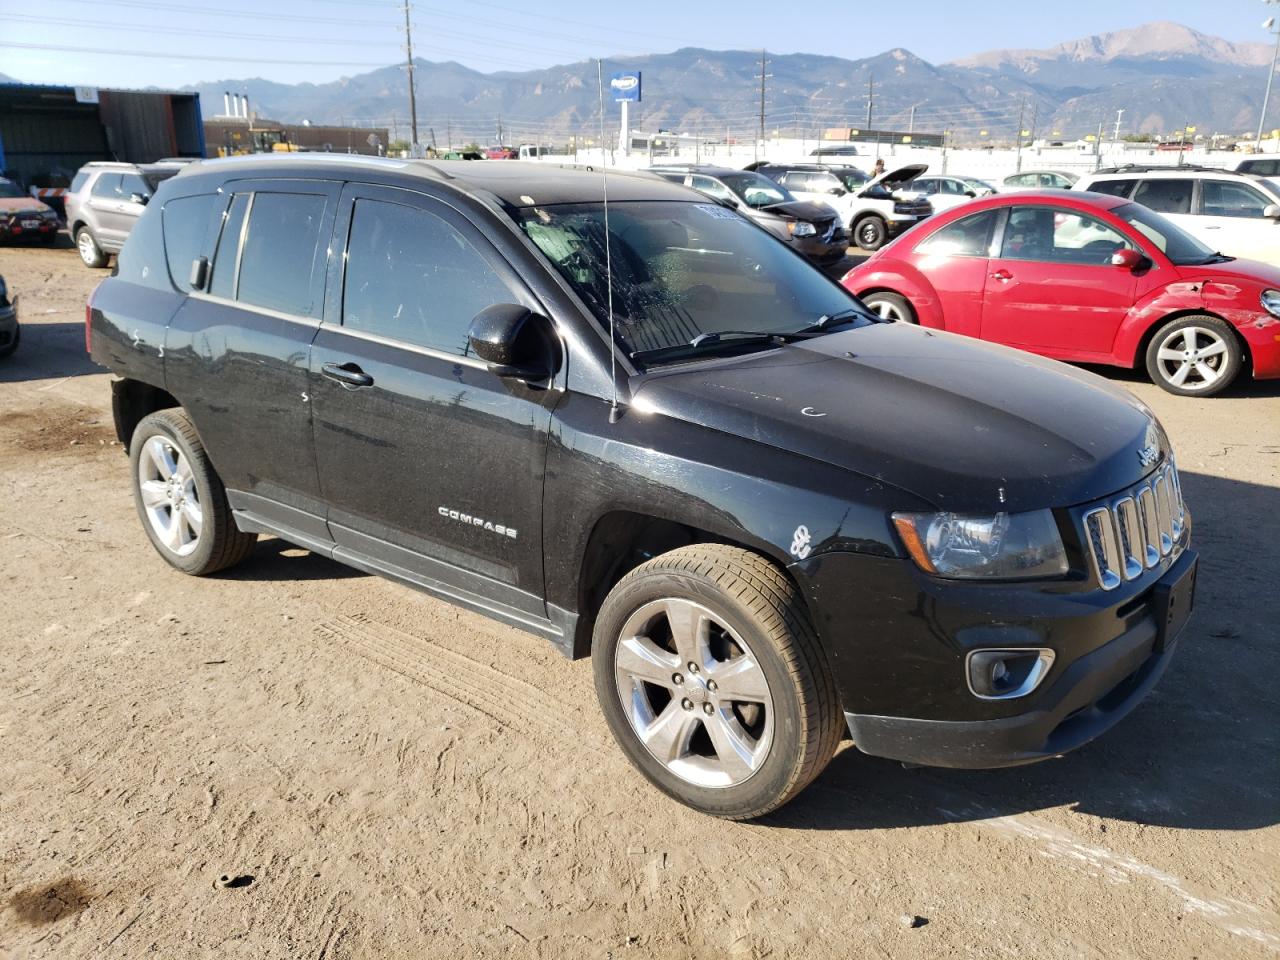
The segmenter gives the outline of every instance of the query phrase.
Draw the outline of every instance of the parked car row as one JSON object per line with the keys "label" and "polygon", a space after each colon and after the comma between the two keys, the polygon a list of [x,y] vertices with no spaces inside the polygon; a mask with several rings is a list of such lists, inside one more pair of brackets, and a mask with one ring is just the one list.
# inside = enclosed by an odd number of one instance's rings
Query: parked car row
{"label": "parked car row", "polygon": [[[1225,256],[1152,209],[1125,196],[1075,191],[1000,194],[940,215],[847,273],[842,282],[880,316],[977,337],[1063,360],[1127,367],[1144,366],[1153,381],[1174,394],[1208,396],[1222,391],[1246,368],[1258,379],[1280,377],[1280,268]],[[1127,192],[1143,179],[1125,180]]]}

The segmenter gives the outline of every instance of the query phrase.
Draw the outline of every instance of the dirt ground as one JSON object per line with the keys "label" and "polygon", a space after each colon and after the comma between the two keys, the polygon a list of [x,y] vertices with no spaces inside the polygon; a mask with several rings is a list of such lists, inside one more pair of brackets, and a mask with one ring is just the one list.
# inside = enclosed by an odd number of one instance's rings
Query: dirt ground
{"label": "dirt ground", "polygon": [[0,924],[0,956],[9,958],[154,957],[284,958],[561,957],[1248,958],[1280,955],[1280,600],[1280,383],[1240,385],[1218,400],[1175,399],[1131,374],[1110,374],[1154,407],[1174,439],[1202,560],[1197,610],[1170,671],[1145,706],[1102,740],[1064,759],[999,773],[907,769],[845,748],[802,798],[761,824],[727,824],[687,811],[650,789],[613,746],[593,698],[589,662],[568,663],[543,641],[265,537],[250,562],[213,579],[188,579],[161,562],[144,537],[129,494],[126,461],[111,432],[108,378],[83,355],[83,303],[101,273],[84,268],[66,243],[60,250],[0,248],[0,271],[22,296],[23,346],[0,366]]}

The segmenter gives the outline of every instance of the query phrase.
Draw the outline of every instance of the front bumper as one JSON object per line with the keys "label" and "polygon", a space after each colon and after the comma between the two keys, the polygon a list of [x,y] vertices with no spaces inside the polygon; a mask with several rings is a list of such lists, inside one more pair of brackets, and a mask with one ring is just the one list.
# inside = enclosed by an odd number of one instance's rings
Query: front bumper
{"label": "front bumper", "polygon": [[[961,768],[991,768],[1029,763],[1070,752],[1103,734],[1138,706],[1166,670],[1177,635],[1166,626],[1163,600],[1172,585],[1193,579],[1197,556],[1184,543],[1179,556],[1166,558],[1147,575],[1112,591],[1062,589],[1062,585],[948,583],[921,577],[910,562],[831,554],[791,566],[807,593],[831,661],[851,736],[861,752],[914,764]],[[1048,647],[1056,651],[1054,666],[1040,686],[1023,698],[990,701],[977,699],[967,690],[963,672],[966,653],[978,648]]]}
{"label": "front bumper", "polygon": [[793,248],[809,260],[821,263],[827,263],[834,262],[846,256],[850,240],[843,229],[838,229],[833,232],[831,237],[825,240],[821,237],[793,238],[789,241]]}
{"label": "front bumper", "polygon": [[0,307],[0,350],[10,346],[17,335],[18,321],[16,305]]}

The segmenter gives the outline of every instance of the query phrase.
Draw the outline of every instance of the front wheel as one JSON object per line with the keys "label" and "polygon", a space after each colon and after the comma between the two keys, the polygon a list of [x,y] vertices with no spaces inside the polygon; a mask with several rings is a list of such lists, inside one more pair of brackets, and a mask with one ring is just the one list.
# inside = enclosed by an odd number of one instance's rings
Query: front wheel
{"label": "front wheel", "polygon": [[0,346],[0,358],[5,358],[11,355],[17,350],[20,340],[21,329],[20,325],[15,322],[12,336],[6,344]]}
{"label": "front wheel", "polygon": [[886,222],[877,216],[866,216],[857,221],[853,228],[853,237],[860,248],[867,250],[877,250],[886,242],[888,234]]}
{"label": "front wheel", "polygon": [[1150,341],[1146,355],[1146,366],[1152,381],[1170,393],[1186,396],[1211,396],[1224,390],[1238,375],[1243,365],[1243,354],[1235,334],[1226,322],[1214,316],[1200,315],[1184,317],[1168,322],[1157,331]]}
{"label": "front wheel", "polygon": [[594,633],[593,666],[597,695],[613,735],[634,765],[660,790],[700,812],[729,819],[758,818],[791,800],[823,770],[839,743],[843,720],[829,665],[794,585],[776,565],[749,551],[723,545],[691,545],[663,554],[634,569],[613,588],[602,606]]}
{"label": "front wheel", "polygon": [[77,249],[81,258],[85,265],[94,268],[101,268],[106,266],[109,257],[101,248],[89,228],[82,226],[75,235]]}
{"label": "front wheel", "polygon": [[876,291],[861,298],[867,308],[885,320],[904,323],[917,323],[917,317],[909,302],[902,295],[889,291]]}
{"label": "front wheel", "polygon": [[136,506],[146,534],[157,551],[172,566],[190,575],[205,575],[230,567],[247,557],[258,537],[238,530],[222,482],[210,462],[191,421],[181,409],[166,409],[145,417],[133,432],[129,450]]}

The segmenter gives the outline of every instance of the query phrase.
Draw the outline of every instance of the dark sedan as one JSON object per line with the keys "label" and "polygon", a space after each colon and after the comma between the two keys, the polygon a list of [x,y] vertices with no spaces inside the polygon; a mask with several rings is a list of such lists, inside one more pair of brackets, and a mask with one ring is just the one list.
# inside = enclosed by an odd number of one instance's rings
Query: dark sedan
{"label": "dark sedan", "polygon": [[784,187],[758,173],[730,168],[704,165],[651,166],[650,171],[668,180],[691,187],[745,216],[815,263],[833,263],[846,255],[849,240],[838,213],[828,204],[797,199]]}

